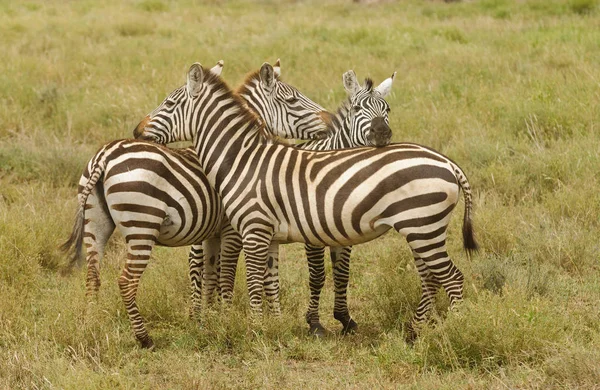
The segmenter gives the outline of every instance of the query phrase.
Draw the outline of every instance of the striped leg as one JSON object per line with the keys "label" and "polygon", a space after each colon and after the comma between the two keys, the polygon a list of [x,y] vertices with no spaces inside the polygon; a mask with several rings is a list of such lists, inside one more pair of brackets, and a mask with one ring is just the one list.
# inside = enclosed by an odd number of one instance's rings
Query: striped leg
{"label": "striped leg", "polygon": [[202,282],[204,263],[204,253],[202,245],[192,245],[188,258],[189,268],[189,275],[191,286],[191,298],[190,317],[198,319],[201,312]]}
{"label": "striped leg", "polygon": [[320,294],[325,282],[324,252],[326,248],[307,244],[305,246],[305,251],[307,256],[309,272],[309,279],[310,297],[309,306],[305,317],[307,322],[309,325],[309,334],[319,337],[324,337],[327,331],[320,323],[319,312],[319,304]]}
{"label": "striped leg", "polygon": [[262,304],[263,282],[269,249],[272,238],[272,232],[261,231],[257,233],[253,232],[246,234],[243,238],[243,247],[246,257],[246,272],[247,286],[250,300],[251,314],[254,320],[262,319]]}
{"label": "striped leg", "polygon": [[87,198],[85,216],[86,219],[84,227],[83,240],[86,251],[87,274],[86,277],[86,295],[90,303],[97,299],[100,283],[100,262],[103,256],[105,245],[115,229],[115,225],[110,215],[105,209],[105,205],[99,203],[98,191],[95,187]]}
{"label": "striped leg", "polygon": [[[450,309],[463,299],[463,291],[464,277],[460,270],[453,264],[446,250],[446,232],[436,238],[441,239],[420,248],[411,243],[422,282],[422,297],[416,312],[411,323],[408,327],[407,341],[412,342],[416,336],[419,327],[426,319],[436,292],[440,285],[443,287],[450,300]],[[417,261],[417,257],[422,261]]]}
{"label": "striped leg", "polygon": [[279,247],[279,243],[272,242],[269,248],[267,260],[267,266],[265,270],[264,283],[264,291],[270,311],[274,316],[281,316],[280,299],[280,287],[278,269]]}
{"label": "striped leg", "polygon": [[416,267],[421,280],[422,296],[412,320],[407,325],[407,330],[406,341],[412,344],[416,338],[419,328],[426,319],[433,303],[433,300],[440,286],[440,284],[428,268],[424,261],[414,252],[413,253]]}
{"label": "striped leg", "polygon": [[333,278],[335,287],[334,318],[341,322],[343,326],[342,333],[344,334],[353,333],[357,330],[358,326],[349,313],[347,301],[347,290],[349,279],[351,247],[331,247],[330,250],[333,272]]}
{"label": "striped leg", "polygon": [[218,283],[218,273],[217,269],[220,261],[220,252],[221,242],[219,237],[215,237],[207,239],[203,243],[203,247],[205,254],[205,259],[202,280],[202,302],[208,305],[212,304],[214,300],[214,293]]}
{"label": "striped leg", "polygon": [[242,238],[229,224],[221,230],[221,263],[219,273],[219,285],[222,301],[229,304],[232,302],[235,278],[239,256],[242,250]]}
{"label": "striped leg", "polygon": [[126,236],[128,252],[126,264],[118,281],[122,298],[126,308],[134,334],[143,348],[153,348],[154,344],[145,327],[136,302],[136,295],[140,279],[149,261],[152,249],[155,243],[155,239],[132,238]]}

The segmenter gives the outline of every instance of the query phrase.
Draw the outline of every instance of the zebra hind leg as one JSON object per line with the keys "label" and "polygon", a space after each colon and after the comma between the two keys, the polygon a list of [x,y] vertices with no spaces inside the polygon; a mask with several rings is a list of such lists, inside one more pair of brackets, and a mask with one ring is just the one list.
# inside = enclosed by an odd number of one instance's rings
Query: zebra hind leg
{"label": "zebra hind leg", "polygon": [[349,280],[350,258],[352,247],[331,247],[330,250],[333,272],[333,277],[335,289],[334,312],[334,318],[341,322],[343,327],[342,334],[346,334],[355,333],[358,328],[358,324],[350,317],[347,301],[347,291]]}
{"label": "zebra hind leg", "polygon": [[[443,287],[450,300],[450,308],[452,309],[458,302],[462,301],[464,278],[462,273],[454,264],[447,253],[445,240],[446,236],[444,232],[433,239],[428,240],[425,245],[416,246],[416,241],[408,241],[415,255],[423,262],[417,262],[417,267],[421,276],[423,292],[423,296],[413,319],[407,338],[409,341],[416,336],[415,332],[420,324],[424,322],[430,309],[432,300],[440,285]],[[410,331],[412,329],[412,337]]]}
{"label": "zebra hind leg", "polygon": [[192,245],[188,258],[189,270],[189,276],[191,285],[190,310],[190,318],[200,319],[202,290],[202,282],[204,263],[204,253],[202,245]]}
{"label": "zebra hind leg", "polygon": [[418,305],[412,320],[406,324],[406,340],[408,344],[413,344],[417,337],[419,329],[426,320],[433,303],[436,294],[440,287],[440,284],[428,268],[424,261],[414,252],[413,253],[416,267],[421,280],[421,286],[422,292],[421,299]]}
{"label": "zebra hind leg", "polygon": [[121,292],[121,296],[125,305],[134,335],[141,344],[142,348],[154,349],[154,344],[145,327],[143,319],[139,311],[136,301],[136,296],[140,279],[149,261],[151,252],[155,242],[146,240],[140,241],[141,240],[130,239],[127,244],[128,251],[126,264],[118,280],[118,284]]}
{"label": "zebra hind leg", "polygon": [[103,256],[105,246],[115,229],[115,225],[110,215],[99,203],[96,188],[88,198],[86,203],[85,220],[84,224],[83,241],[86,251],[86,262],[87,266],[86,281],[86,296],[89,303],[97,301],[100,284],[100,262]]}
{"label": "zebra hind leg", "polygon": [[327,330],[320,324],[319,311],[319,306],[320,294],[325,282],[325,276],[324,257],[325,247],[315,246],[307,244],[305,248],[308,263],[310,296],[309,306],[306,315],[306,321],[309,326],[309,334],[318,338],[326,336]]}

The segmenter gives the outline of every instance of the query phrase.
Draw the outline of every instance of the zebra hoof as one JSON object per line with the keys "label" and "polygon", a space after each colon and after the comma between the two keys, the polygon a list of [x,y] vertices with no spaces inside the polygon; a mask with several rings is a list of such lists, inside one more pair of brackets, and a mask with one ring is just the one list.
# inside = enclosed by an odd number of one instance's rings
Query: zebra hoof
{"label": "zebra hoof", "polygon": [[351,319],[343,326],[342,333],[343,335],[354,334],[357,332],[358,328],[358,326],[356,322],[352,319]]}
{"label": "zebra hoof", "polygon": [[318,339],[321,339],[325,337],[327,333],[327,331],[321,324],[317,323],[318,324],[312,324],[310,325],[309,334],[310,335]]}
{"label": "zebra hoof", "polygon": [[417,333],[413,328],[411,324],[410,324],[406,326],[405,337],[405,341],[408,345],[412,347],[414,344],[417,338]]}
{"label": "zebra hoof", "polygon": [[149,351],[153,351],[155,347],[155,345],[153,341],[150,337],[148,337],[140,341],[142,349],[148,349]]}

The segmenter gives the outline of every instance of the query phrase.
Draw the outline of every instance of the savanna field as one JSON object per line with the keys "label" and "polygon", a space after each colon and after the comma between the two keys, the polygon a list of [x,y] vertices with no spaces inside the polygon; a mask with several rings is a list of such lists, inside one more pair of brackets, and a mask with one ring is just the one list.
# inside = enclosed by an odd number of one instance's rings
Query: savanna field
{"label": "savanna field", "polygon": [[[88,389],[139,388],[199,389],[218,388],[326,389],[341,388],[485,389],[526,388],[600,388],[600,3],[594,0],[397,1],[366,4],[345,1],[94,1],[2,1],[0,2],[0,335],[0,388]],[[126,258],[123,238],[115,232],[102,263],[99,302],[89,308],[85,300],[85,269],[66,270],[67,260],[57,247],[69,237],[77,204],[77,182],[88,159],[107,141],[131,137],[134,126],[171,91],[184,83],[188,66],[197,61],[208,67],[224,59],[223,78],[234,88],[265,61],[272,63],[281,58],[283,79],[332,112],[346,98],[341,75],[349,69],[378,83],[397,71],[389,101],[393,140],[428,145],[455,160],[467,174],[474,192],[474,227],[481,250],[469,259],[462,248],[462,200],[454,213],[447,240],[451,257],[465,275],[465,301],[450,313],[445,293],[439,291],[432,319],[412,347],[404,342],[404,325],[412,316],[420,298],[420,283],[408,245],[394,233],[353,248],[349,298],[350,312],[359,325],[357,334],[342,337],[340,324],[333,318],[333,285],[329,260],[321,303],[321,321],[331,332],[324,340],[310,337],[304,318],[309,299],[308,272],[302,244],[281,246],[282,318],[265,317],[262,325],[251,325],[243,264],[238,271],[233,307],[211,307],[201,324],[189,318],[188,248],[157,248],[140,284],[138,303],[156,347],[154,351],[141,349],[133,336],[116,281]]]}

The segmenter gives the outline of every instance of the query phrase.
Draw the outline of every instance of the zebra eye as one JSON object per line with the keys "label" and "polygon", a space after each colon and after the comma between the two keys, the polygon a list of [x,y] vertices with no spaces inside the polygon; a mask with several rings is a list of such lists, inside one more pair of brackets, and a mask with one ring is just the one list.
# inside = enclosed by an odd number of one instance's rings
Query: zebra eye
{"label": "zebra eye", "polygon": [[292,95],[289,95],[285,97],[285,101],[289,103],[294,103],[298,101],[298,98]]}
{"label": "zebra eye", "polygon": [[167,108],[171,108],[176,104],[175,101],[171,100],[172,99],[167,99],[164,104],[165,104],[166,109]]}
{"label": "zebra eye", "polygon": [[353,106],[353,110],[356,114],[357,113],[361,110],[361,106],[357,105]]}

